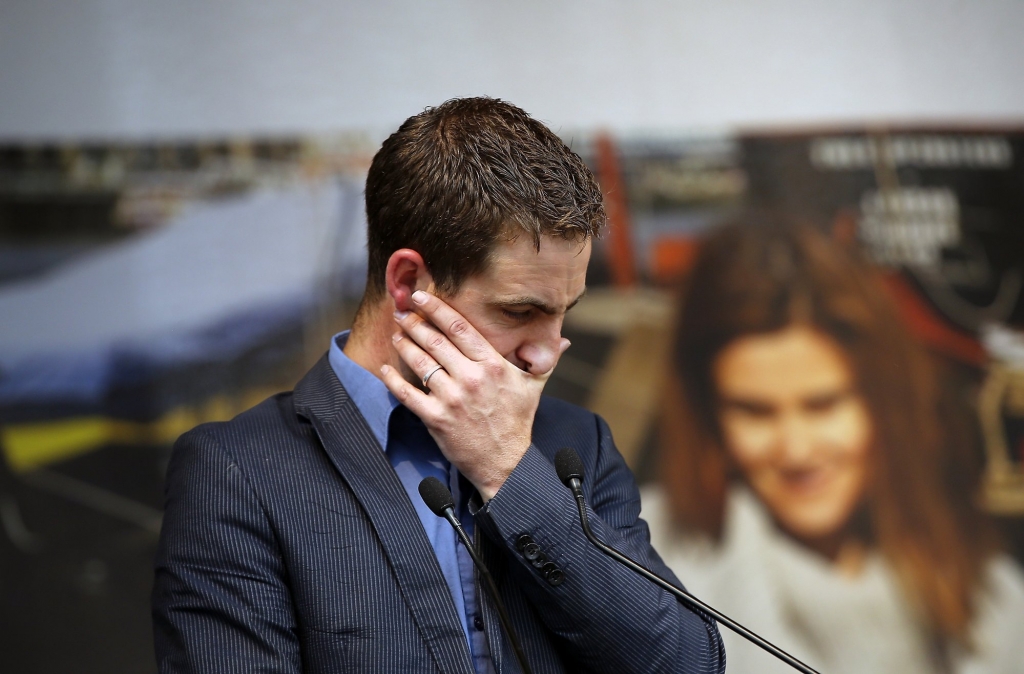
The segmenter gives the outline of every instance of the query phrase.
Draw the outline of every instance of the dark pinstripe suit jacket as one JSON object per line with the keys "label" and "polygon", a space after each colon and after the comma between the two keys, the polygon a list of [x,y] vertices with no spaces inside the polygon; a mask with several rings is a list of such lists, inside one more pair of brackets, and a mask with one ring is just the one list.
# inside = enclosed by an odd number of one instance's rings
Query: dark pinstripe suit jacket
{"label": "dark pinstripe suit jacket", "polygon": [[[448,587],[411,502],[371,432],[324,357],[291,392],[273,397],[229,422],[203,425],[184,435],[176,445],[167,476],[166,514],[157,561],[153,605],[156,651],[160,672],[472,672],[471,656]],[[596,551],[583,537],[570,493],[557,479],[550,459],[561,446],[576,447],[588,471],[585,486],[597,535],[667,577],[673,576],[650,547],[647,526],[639,517],[639,494],[603,420],[582,409],[545,397],[537,412],[532,446],[497,495],[477,515],[478,545],[496,579],[535,672],[718,672],[724,670],[724,653],[715,623],[682,607],[670,596]],[[565,581],[553,588],[516,549],[515,540],[526,532],[565,573]],[[490,602],[480,593],[485,625],[498,672],[519,671]]]}

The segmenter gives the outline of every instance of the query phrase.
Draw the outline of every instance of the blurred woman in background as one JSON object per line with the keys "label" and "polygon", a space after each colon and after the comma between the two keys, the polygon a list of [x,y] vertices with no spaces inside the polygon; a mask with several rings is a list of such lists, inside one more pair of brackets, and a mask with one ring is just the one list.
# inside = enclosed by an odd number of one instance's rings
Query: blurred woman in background
{"label": "blurred woman in background", "polygon": [[[694,594],[824,672],[1024,672],[1024,576],[1014,562],[998,550],[988,521],[974,505],[976,483],[969,431],[954,427],[928,355],[906,334],[894,307],[865,262],[813,229],[760,221],[721,228],[703,243],[682,299],[663,423],[661,485],[643,492],[643,515],[651,527],[654,546]],[[731,672],[790,671],[757,648],[724,629]]]}

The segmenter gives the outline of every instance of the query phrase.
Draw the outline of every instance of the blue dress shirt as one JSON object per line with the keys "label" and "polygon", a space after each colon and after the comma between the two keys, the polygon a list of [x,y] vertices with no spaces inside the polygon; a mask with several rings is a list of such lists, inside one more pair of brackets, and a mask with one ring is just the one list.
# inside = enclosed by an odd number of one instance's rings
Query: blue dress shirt
{"label": "blue dress shirt", "polygon": [[328,356],[331,367],[366,421],[397,474],[417,513],[435,553],[450,590],[473,656],[475,671],[479,674],[493,674],[493,665],[476,598],[475,570],[471,557],[447,521],[437,516],[428,508],[419,495],[418,485],[426,477],[435,476],[451,488],[457,508],[457,514],[468,534],[473,536],[473,519],[467,506],[470,488],[444,456],[422,422],[396,400],[382,381],[347,357],[343,351],[350,331],[343,331],[332,338]]}

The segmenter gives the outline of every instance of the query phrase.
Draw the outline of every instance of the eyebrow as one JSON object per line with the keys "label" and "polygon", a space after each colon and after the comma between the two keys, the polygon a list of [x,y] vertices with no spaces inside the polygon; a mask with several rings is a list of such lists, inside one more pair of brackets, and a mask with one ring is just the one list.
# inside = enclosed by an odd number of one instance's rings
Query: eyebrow
{"label": "eyebrow", "polygon": [[729,408],[738,409],[747,412],[768,413],[772,412],[777,408],[774,404],[754,399],[739,397],[721,396],[718,401],[718,405],[723,408]]}
{"label": "eyebrow", "polygon": [[[498,307],[532,306],[546,314],[551,315],[558,313],[558,309],[548,304],[537,298],[529,296],[517,296],[500,300],[494,303]],[[566,312],[573,308],[586,294],[586,287],[566,308]]]}

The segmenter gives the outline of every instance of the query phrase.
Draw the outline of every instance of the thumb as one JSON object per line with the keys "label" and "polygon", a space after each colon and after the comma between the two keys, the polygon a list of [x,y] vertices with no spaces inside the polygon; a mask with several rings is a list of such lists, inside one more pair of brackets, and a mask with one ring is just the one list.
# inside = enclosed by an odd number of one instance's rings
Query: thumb
{"label": "thumb", "polygon": [[551,376],[555,370],[561,357],[571,345],[570,339],[562,338],[559,343],[554,364],[544,373],[540,375],[531,375],[535,380],[543,385]]}

